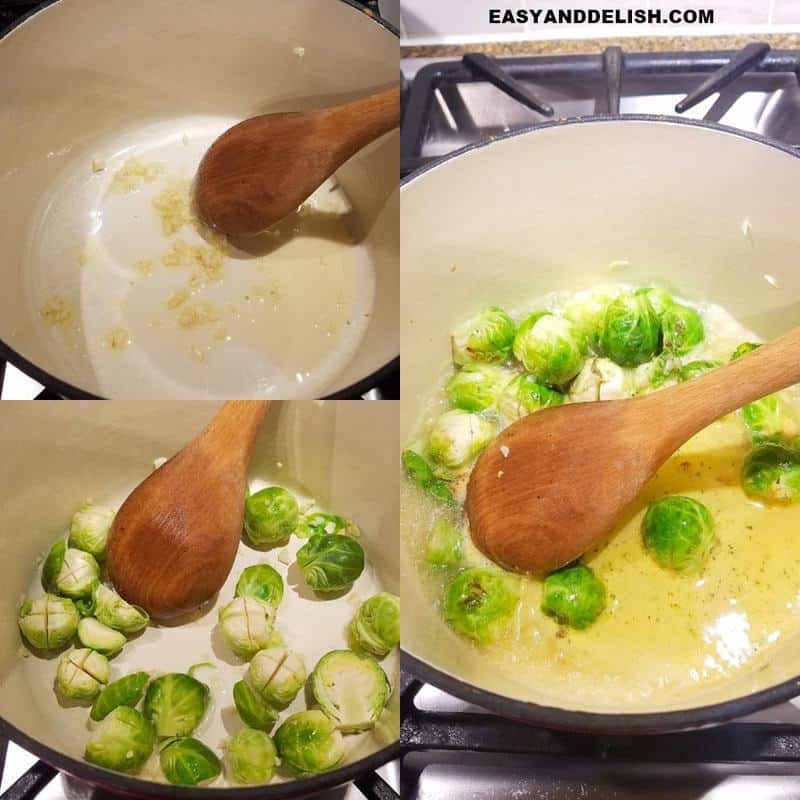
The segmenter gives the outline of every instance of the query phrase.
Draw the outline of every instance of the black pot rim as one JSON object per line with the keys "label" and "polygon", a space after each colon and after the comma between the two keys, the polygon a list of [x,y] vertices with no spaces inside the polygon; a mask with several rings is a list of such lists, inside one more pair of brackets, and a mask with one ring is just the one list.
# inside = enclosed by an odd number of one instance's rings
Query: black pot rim
{"label": "black pot rim", "polygon": [[[0,337],[0,358],[10,363],[58,395],[67,399],[108,399],[86,390],[58,377],[39,367],[30,361]],[[399,355],[363,378],[322,398],[323,399],[357,399],[398,371],[400,361]],[[399,31],[388,21],[353,0],[338,0],[357,12],[364,15],[399,39]],[[44,0],[41,3],[0,31],[0,41],[31,17],[62,0]]]}

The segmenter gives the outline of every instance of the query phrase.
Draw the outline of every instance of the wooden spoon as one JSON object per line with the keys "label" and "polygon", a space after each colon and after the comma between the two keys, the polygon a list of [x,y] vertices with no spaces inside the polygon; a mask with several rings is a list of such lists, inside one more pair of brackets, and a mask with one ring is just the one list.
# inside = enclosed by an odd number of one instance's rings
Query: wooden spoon
{"label": "wooden spoon", "polygon": [[200,216],[209,225],[231,236],[250,236],[262,232],[294,211],[347,160],[370,142],[400,124],[400,90],[396,87],[337,107],[323,110],[268,114],[246,120],[230,128],[211,145],[199,167],[196,186],[196,201]]}
{"label": "wooden spoon", "polygon": [[232,567],[242,532],[247,472],[255,440],[268,407],[269,401],[230,401],[225,403],[214,418],[198,437],[156,470],[133,491],[116,514],[109,536],[107,552],[108,574],[116,589],[127,601],[142,607],[155,618],[167,619],[195,610],[214,595],[222,586]]}
{"label": "wooden spoon", "polygon": [[716,419],[752,401],[800,381],[800,329],[795,329],[745,356],[696,379],[634,399],[579,403],[541,410],[509,426],[480,456],[468,482],[466,508],[475,545],[489,558],[508,569],[531,573],[552,571],[580,556],[618,523],[626,507],[658,469],[683,443]]}

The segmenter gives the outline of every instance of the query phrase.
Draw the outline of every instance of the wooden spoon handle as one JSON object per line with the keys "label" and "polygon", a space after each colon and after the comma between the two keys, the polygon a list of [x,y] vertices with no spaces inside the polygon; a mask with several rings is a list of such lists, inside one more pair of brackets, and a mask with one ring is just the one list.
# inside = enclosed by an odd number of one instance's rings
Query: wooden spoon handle
{"label": "wooden spoon handle", "polygon": [[221,458],[227,458],[234,462],[249,464],[257,435],[271,401],[234,400],[226,401],[198,438],[202,446],[210,448]]}

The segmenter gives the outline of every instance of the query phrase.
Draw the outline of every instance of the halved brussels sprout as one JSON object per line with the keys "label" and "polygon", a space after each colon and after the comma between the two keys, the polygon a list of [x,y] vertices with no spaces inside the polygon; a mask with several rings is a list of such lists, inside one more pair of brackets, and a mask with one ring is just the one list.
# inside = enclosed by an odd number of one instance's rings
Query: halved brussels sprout
{"label": "halved brussels sprout", "polygon": [[463,537],[461,533],[452,522],[444,518],[438,518],[434,523],[430,532],[426,549],[426,562],[430,567],[447,569],[457,566],[461,559]]}
{"label": "halved brussels sprout", "polygon": [[233,696],[235,705],[240,717],[245,724],[252,728],[269,732],[274,726],[278,718],[278,712],[264,702],[261,698],[250,686],[246,681],[242,680],[236,683],[233,688]]}
{"label": "halved brussels sprout", "polygon": [[458,506],[458,502],[454,497],[447,482],[435,476],[429,465],[422,456],[410,449],[406,449],[402,453],[401,459],[408,475],[422,490],[439,501],[449,506]]}
{"label": "halved brussels sprout", "polygon": [[495,429],[492,423],[480,416],[466,411],[456,409],[446,412],[438,417],[431,428],[428,441],[428,452],[432,460],[452,471],[464,470],[493,439],[495,435]]}
{"label": "halved brussels sprout", "polygon": [[701,316],[695,309],[691,307],[673,303],[660,314],[664,350],[675,355],[685,355],[704,340],[704,326]]}
{"label": "halved brussels sprout", "polygon": [[354,522],[337,515],[321,512],[309,512],[301,518],[296,531],[296,535],[301,538],[307,538],[316,533],[340,533],[356,537],[360,537],[360,531]]}
{"label": "halved brussels sprout", "polygon": [[168,673],[157,678],[150,683],[146,693],[142,712],[152,723],[159,738],[190,736],[207,712],[210,696],[209,689],[206,685],[184,673]]}
{"label": "halved brussels sprout", "polygon": [[515,324],[509,315],[499,307],[489,307],[460,325],[453,333],[451,338],[453,361],[456,365],[462,366],[471,362],[502,362],[509,359],[515,335]]}
{"label": "halved brussels sprout", "polygon": [[503,389],[515,375],[515,371],[493,364],[476,363],[466,365],[452,375],[445,386],[445,390],[450,403],[456,408],[468,411],[477,412],[490,408],[495,404]]}
{"label": "halved brussels sprout", "polygon": [[645,547],[660,566],[683,573],[696,574],[701,571],[707,560],[715,540],[714,521],[706,506],[691,497],[677,496],[666,496],[650,504],[642,522],[642,533]]}
{"label": "halved brussels sprout", "polygon": [[283,763],[299,776],[312,775],[333,769],[342,761],[345,751],[342,735],[324,713],[318,710],[307,710],[292,715],[285,720],[275,733],[274,742]]}
{"label": "halved brussels sprout", "polygon": [[88,648],[82,648],[66,652],[59,661],[56,674],[55,685],[57,690],[62,697],[77,699],[93,699],[108,682],[110,671],[109,663],[106,657]]}
{"label": "halved brussels sprout", "polygon": [[65,540],[58,540],[51,548],[47,555],[43,564],[41,578],[41,583],[46,592],[54,594],[58,592],[56,581],[63,565],[67,548],[67,544]]}
{"label": "halved brussels sprout", "polygon": [[547,576],[544,582],[541,605],[542,610],[563,625],[568,625],[579,630],[585,629],[601,614],[606,605],[606,592],[603,584],[589,567],[580,564],[565,567]]}
{"label": "halved brussels sprout", "polygon": [[299,508],[295,498],[286,488],[272,486],[263,489],[247,497],[245,501],[245,516],[244,527],[250,541],[257,546],[275,546],[285,544],[297,526],[299,518]]}
{"label": "halved brussels sprout", "polygon": [[694,379],[722,365],[722,362],[711,360],[697,360],[688,363],[682,367],[679,372],[679,380],[683,382]]}
{"label": "halved brussels sprout", "polygon": [[457,575],[445,590],[443,612],[445,620],[455,631],[471,638],[481,644],[486,644],[498,638],[510,624],[519,602],[519,580],[497,569],[475,567],[464,570]]}
{"label": "halved brussels sprout", "polygon": [[754,449],[745,459],[742,476],[743,488],[748,495],[759,497],[778,502],[792,503],[800,501],[800,452],[775,444],[764,444]]}
{"label": "halved brussels sprout", "polygon": [[178,785],[194,786],[210,781],[221,774],[221,764],[216,755],[204,744],[198,740],[187,737],[183,738],[175,738],[165,744],[160,752],[160,763],[162,771],[169,782]]}
{"label": "halved brussels sprout", "polygon": [[138,671],[130,674],[110,683],[104,687],[96,698],[90,712],[90,718],[95,721],[100,721],[115,709],[121,706],[128,706],[133,707],[138,703],[142,696],[144,688],[150,678],[148,672]]}
{"label": "halved brussels sprout", "polygon": [[45,561],[42,572],[42,583],[45,589],[50,592],[55,591],[72,599],[90,598],[99,581],[99,567],[94,557],[89,553],[76,549],[67,547],[61,539],[51,549]]}
{"label": "halved brussels sprout", "polygon": [[140,770],[152,752],[155,739],[153,728],[149,722],[140,712],[126,705],[120,705],[109,713],[92,733],[85,751],[85,760],[102,767],[121,772],[133,774]]}
{"label": "halved brussels sprout", "polygon": [[613,298],[609,293],[596,290],[589,290],[577,293],[565,304],[563,312],[565,318],[569,320],[587,348],[596,353],[599,351],[599,342],[606,310]]}
{"label": "halved brussels sprout", "polygon": [[743,342],[738,345],[731,355],[730,360],[734,361],[761,346],[759,343]]}
{"label": "halved brussels sprout", "polygon": [[517,376],[506,385],[498,399],[497,405],[500,412],[510,423],[543,408],[561,405],[564,400],[563,394],[540,383],[530,374],[524,373]]}
{"label": "halved brussels sprout", "polygon": [[362,573],[365,563],[364,552],[360,544],[350,537],[338,534],[314,534],[297,553],[297,562],[306,583],[317,592],[333,592],[349,588]]}
{"label": "halved brussels sprout", "polygon": [[633,367],[648,361],[659,353],[661,341],[661,323],[646,295],[626,293],[612,301],[607,308],[601,338],[601,347],[604,355],[621,366]]}
{"label": "halved brussels sprout", "polygon": [[219,610],[218,617],[220,629],[227,643],[236,654],[243,658],[248,658],[268,645],[273,630],[275,618],[275,608],[269,603],[256,597],[246,596],[236,598]]}
{"label": "halved brussels sprout", "polygon": [[245,567],[236,583],[235,596],[239,597],[244,596],[255,597],[271,605],[274,609],[278,608],[282,600],[284,592],[283,580],[279,572],[268,564],[259,564]]}
{"label": "halved brussels sprout", "polygon": [[69,540],[69,546],[89,553],[98,560],[102,560],[105,555],[107,539],[115,514],[113,509],[95,505],[87,500],[73,516],[70,527]]}
{"label": "halved brussels sprout", "polygon": [[277,762],[277,750],[271,738],[261,730],[246,729],[238,732],[228,743],[225,754],[226,770],[229,776],[235,783],[243,785],[268,784],[274,776]]}
{"label": "halved brussels sprout", "polygon": [[116,592],[103,584],[99,584],[94,592],[95,606],[95,616],[102,624],[128,635],[134,634],[143,629],[149,624],[149,615],[142,609],[128,603]]}
{"label": "halved brussels sprout", "polygon": [[303,686],[307,677],[305,665],[302,656],[283,647],[276,647],[262,650],[254,656],[246,673],[246,678],[251,687],[262,697],[265,702],[276,708],[284,708],[289,705]]}
{"label": "halved brussels sprout", "polygon": [[569,399],[574,402],[590,402],[609,399],[619,399],[627,395],[625,371],[608,358],[591,357],[586,360],[580,372],[573,381],[569,389]]}
{"label": "halved brussels sprout", "polygon": [[77,633],[81,644],[106,656],[112,656],[121,651],[127,640],[123,634],[102,624],[92,617],[85,617],[78,623]]}
{"label": "halved brussels sprout", "polygon": [[80,619],[77,609],[71,600],[50,594],[46,594],[38,598],[24,601],[20,609],[18,622],[21,632],[30,645],[39,650],[57,650],[65,646],[75,636]]}
{"label": "halved brussels sprout", "polygon": [[569,320],[557,317],[548,312],[536,312],[528,317],[520,326],[513,344],[513,354],[538,381],[553,386],[561,386],[567,383],[578,374],[583,364],[584,356],[584,347],[581,335]]}
{"label": "halved brussels sprout", "polygon": [[400,642],[400,602],[398,597],[389,593],[383,592],[369,598],[360,605],[350,624],[350,632],[352,643],[359,649],[378,657],[383,657]]}
{"label": "halved brussels sprout", "polygon": [[794,406],[782,399],[781,395],[773,394],[747,404],[741,408],[742,418],[750,436],[751,440],[754,444],[773,443],[784,443],[788,444],[794,441],[800,432],[800,424],[798,424],[798,414]]}

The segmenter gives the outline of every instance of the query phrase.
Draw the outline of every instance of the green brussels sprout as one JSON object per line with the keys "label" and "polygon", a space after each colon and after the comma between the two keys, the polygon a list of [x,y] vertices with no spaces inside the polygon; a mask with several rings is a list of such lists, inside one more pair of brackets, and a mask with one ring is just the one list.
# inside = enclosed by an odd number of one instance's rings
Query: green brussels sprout
{"label": "green brussels sprout", "polygon": [[98,621],[107,626],[128,635],[134,634],[143,629],[149,624],[149,616],[145,610],[129,604],[112,589],[100,583],[94,592],[95,606],[95,615]]}
{"label": "green brussels sprout", "polygon": [[180,737],[190,736],[205,715],[209,704],[210,694],[208,686],[184,673],[168,673],[157,678],[150,683],[146,693],[142,712],[154,726],[157,736],[161,739],[175,736]]}
{"label": "green brussels sprout", "polygon": [[56,582],[62,568],[67,548],[67,544],[65,540],[59,540],[51,548],[43,564],[41,578],[41,584],[45,591],[53,594],[58,592]]}
{"label": "green brussels sprout", "polygon": [[140,712],[126,705],[120,705],[109,713],[92,733],[85,751],[86,760],[104,768],[132,774],[138,772],[152,753],[155,739],[153,729],[150,723]]}
{"label": "green brussels sprout", "polygon": [[342,733],[353,733],[368,730],[373,728],[391,694],[391,686],[385,673],[375,659],[367,655],[361,655],[349,650],[334,650],[321,657],[311,674],[311,687],[313,695],[322,710]]}
{"label": "green brussels sprout", "polygon": [[498,410],[508,421],[512,422],[543,408],[561,405],[564,400],[563,394],[538,382],[534,376],[526,372],[517,376],[506,385],[499,397],[497,402]]}
{"label": "green brussels sprout", "polygon": [[358,649],[379,657],[383,657],[400,642],[400,604],[398,596],[382,592],[362,602],[352,620],[349,629],[352,642]]}
{"label": "green brussels sprout", "polygon": [[490,408],[495,404],[503,389],[515,375],[514,371],[494,364],[475,363],[466,365],[452,375],[446,384],[445,390],[450,403],[456,408],[468,411],[477,412]]}
{"label": "green brussels sprout", "polygon": [[706,562],[715,540],[714,521],[708,509],[701,503],[693,498],[681,496],[666,496],[650,504],[642,522],[642,534],[645,548],[660,566],[679,572],[690,574],[699,573]]}
{"label": "green brussels sprout", "polygon": [[610,303],[606,311],[601,338],[601,347],[604,354],[620,366],[633,367],[648,361],[659,352],[661,341],[661,323],[646,295],[628,293],[620,296]]}
{"label": "green brussels sprout", "polygon": [[800,452],[775,444],[764,444],[751,451],[745,460],[742,475],[742,484],[745,492],[749,495],[780,502],[791,503],[800,501]]}
{"label": "green brussels sprout", "polygon": [[585,362],[581,370],[569,387],[569,399],[573,402],[591,402],[608,399],[618,399],[628,395],[625,370],[609,359],[597,357],[590,357]]}
{"label": "green brussels sprout", "polygon": [[66,652],[59,661],[56,674],[55,685],[59,694],[65,698],[82,699],[91,699],[98,695],[102,687],[109,682],[110,669],[107,657],[88,648],[82,648]]}
{"label": "green brussels sprout", "polygon": [[227,643],[236,654],[243,658],[248,658],[268,645],[273,630],[275,618],[275,608],[269,603],[256,597],[248,596],[239,596],[225,606],[219,609],[218,618],[220,629]]}
{"label": "green brussels sprout", "polygon": [[541,608],[544,613],[555,618],[561,625],[568,625],[579,630],[584,629],[596,620],[606,606],[606,591],[603,584],[589,567],[579,564],[565,567],[547,576],[543,584]]}
{"label": "green brussels sprout", "polygon": [[332,592],[348,589],[363,571],[365,562],[364,552],[360,544],[350,537],[338,534],[315,534],[297,552],[296,558],[304,579],[308,586],[318,592]]}
{"label": "green brussels sprout", "polygon": [[751,440],[754,444],[773,443],[790,443],[797,438],[800,429],[797,412],[793,406],[785,401],[776,393],[747,404],[741,408],[742,418],[750,436]]}
{"label": "green brussels sprout", "polygon": [[283,580],[279,572],[268,564],[259,564],[245,567],[236,583],[235,597],[255,597],[271,605],[274,609],[278,608],[282,600],[284,592]]}
{"label": "green brussels sprout", "polygon": [[121,651],[126,642],[125,635],[99,622],[95,618],[85,617],[79,622],[77,630],[78,639],[84,646],[107,656],[113,656]]}
{"label": "green brussels sprout", "polygon": [[161,750],[159,758],[162,772],[170,783],[178,785],[194,786],[211,780],[219,776],[221,772],[221,765],[219,759],[205,744],[193,738],[186,737],[170,739]]}
{"label": "green brussels sprout", "polygon": [[569,320],[557,317],[547,312],[536,312],[528,317],[519,327],[513,346],[513,354],[537,380],[547,385],[560,386],[566,384],[579,373],[584,361],[584,350],[582,338],[575,327]]}
{"label": "green brussels sprout", "polygon": [[461,571],[445,589],[443,608],[445,621],[457,632],[471,638],[481,644],[487,644],[501,635],[510,623],[519,603],[519,581],[495,568],[473,567]]}
{"label": "green brussels sprout", "polygon": [[101,690],[94,702],[90,712],[90,718],[95,721],[99,721],[105,718],[115,709],[121,706],[134,707],[141,699],[145,686],[149,680],[149,673],[142,671],[130,674],[110,683]]}
{"label": "green brussels sprout", "polygon": [[250,542],[259,547],[283,545],[287,542],[297,526],[299,519],[299,508],[296,500],[292,494],[284,488],[276,486],[270,486],[246,497],[244,527]]}
{"label": "green brussels sprout", "polygon": [[303,686],[307,677],[305,665],[302,656],[283,647],[263,649],[254,656],[247,671],[246,678],[251,687],[256,690],[264,701],[275,708],[284,708],[289,705]]}
{"label": "green brussels sprout", "polygon": [[437,569],[447,569],[457,566],[461,559],[462,547],[462,534],[453,523],[444,518],[438,518],[434,523],[430,532],[426,549],[426,563],[430,566]]}
{"label": "green brussels sprout", "polygon": [[449,506],[455,506],[459,505],[446,481],[437,478],[424,458],[412,450],[406,449],[402,453],[401,459],[408,475],[422,490],[439,501]]}
{"label": "green brussels sprout", "polygon": [[44,563],[42,573],[42,583],[47,592],[57,592],[72,599],[77,599],[91,597],[93,592],[99,581],[99,567],[97,562],[91,554],[74,548],[67,548],[63,540],[56,543],[51,549]]}
{"label": "green brussels sprout", "polygon": [[75,606],[79,614],[82,618],[87,617],[92,617],[95,612],[96,604],[94,592],[90,597],[80,598],[74,601]]}
{"label": "green brussels sprout", "polygon": [[80,617],[74,604],[71,600],[50,594],[46,594],[33,600],[26,600],[20,608],[18,622],[22,634],[31,646],[42,651],[60,649],[69,643],[76,634]]}
{"label": "green brussels sprout", "polygon": [[678,375],[681,382],[692,380],[722,365],[722,362],[711,360],[696,360],[689,363],[680,368]]}
{"label": "green brussels sprout", "polygon": [[277,751],[271,738],[261,730],[246,729],[238,732],[228,743],[225,754],[226,772],[235,783],[243,785],[268,784],[274,776],[277,762]]}
{"label": "green brussels sprout", "polygon": [[495,435],[495,429],[491,422],[475,414],[458,409],[446,412],[438,417],[430,430],[428,444],[428,453],[433,461],[451,470],[459,470],[468,466],[493,439]]}
{"label": "green brussels sprout", "polygon": [[233,697],[236,708],[242,721],[251,728],[269,732],[274,726],[278,718],[278,712],[265,703],[246,681],[242,680],[236,683],[233,688]]}
{"label": "green brussels sprout", "polygon": [[646,297],[656,314],[660,317],[664,312],[675,304],[673,297],[664,289],[657,287],[649,287],[636,290],[635,294]]}
{"label": "green brussels sprout", "polygon": [[453,361],[456,365],[461,366],[473,362],[503,362],[509,359],[515,335],[515,324],[509,315],[500,308],[492,306],[464,322],[454,331],[451,338]]}
{"label": "green brussels sprout", "polygon": [[321,512],[310,512],[301,518],[295,534],[300,538],[307,538],[316,533],[340,533],[356,537],[360,536],[360,531],[355,523],[340,516]]}
{"label": "green brussels sprout", "polygon": [[324,713],[318,710],[307,710],[292,715],[286,719],[276,731],[274,741],[282,762],[299,776],[307,776],[333,769],[342,761],[345,751],[342,735]]}
{"label": "green brussels sprout", "polygon": [[89,553],[98,560],[102,560],[105,554],[108,535],[115,515],[114,510],[100,506],[96,506],[87,500],[73,516],[70,527],[69,540],[69,546]]}
{"label": "green brussels sprout", "polygon": [[575,330],[584,344],[584,347],[596,353],[599,349],[600,337],[606,310],[613,297],[605,292],[594,290],[576,293],[564,306],[563,313],[564,317],[572,323]]}
{"label": "green brussels sprout", "polygon": [[761,346],[759,343],[744,342],[738,345],[730,357],[730,361],[736,360]]}
{"label": "green brussels sprout", "polygon": [[703,341],[705,332],[701,316],[694,308],[675,303],[664,310],[660,315],[660,319],[662,330],[663,349],[675,355],[683,355],[687,353]]}

